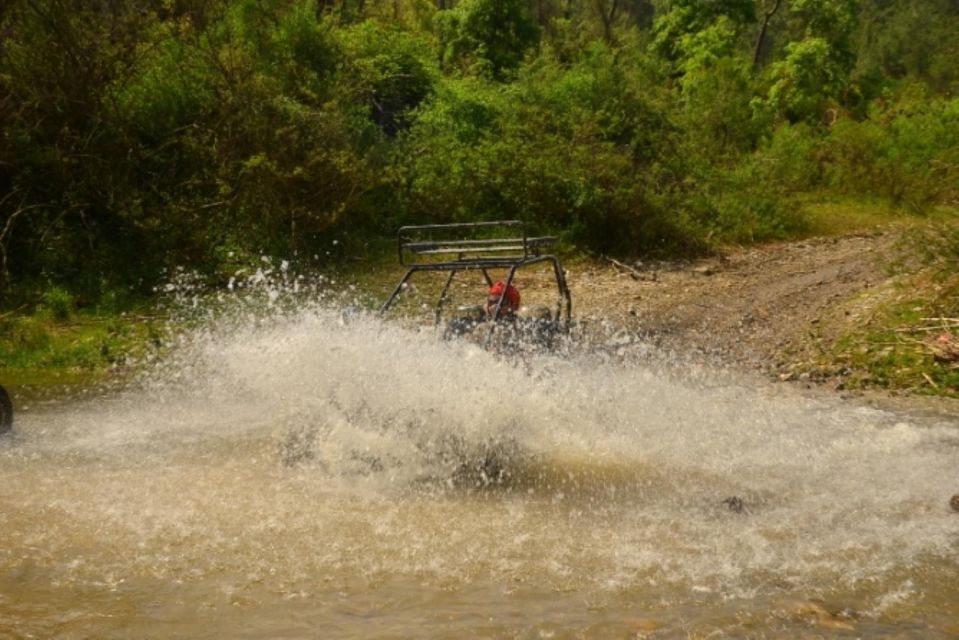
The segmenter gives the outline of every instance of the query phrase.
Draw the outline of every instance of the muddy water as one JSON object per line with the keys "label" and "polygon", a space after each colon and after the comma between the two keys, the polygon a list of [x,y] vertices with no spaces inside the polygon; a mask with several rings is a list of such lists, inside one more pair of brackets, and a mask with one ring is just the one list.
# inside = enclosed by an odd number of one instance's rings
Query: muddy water
{"label": "muddy water", "polygon": [[[654,367],[627,356],[530,357],[520,364],[495,358],[471,346],[315,309],[267,323],[238,324],[216,332],[197,332],[134,385],[87,398],[21,405],[15,437],[0,444],[0,637],[139,637],[816,637],[824,635],[925,638],[959,635],[959,516],[947,504],[959,487],[959,419],[902,416],[688,367]],[[734,495],[742,501],[738,512],[722,501]]]}

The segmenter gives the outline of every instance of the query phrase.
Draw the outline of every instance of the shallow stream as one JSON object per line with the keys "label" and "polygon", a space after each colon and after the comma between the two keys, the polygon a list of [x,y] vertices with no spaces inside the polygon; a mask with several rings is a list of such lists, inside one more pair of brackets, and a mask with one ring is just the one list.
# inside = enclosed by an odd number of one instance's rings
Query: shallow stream
{"label": "shallow stream", "polygon": [[273,319],[234,323],[225,329],[194,332],[136,382],[75,398],[33,399],[20,393],[15,435],[0,442],[0,636],[84,638],[366,637],[872,637],[932,638],[959,636],[959,516],[947,504],[959,488],[959,419],[901,415],[689,365],[652,365],[620,344],[615,352],[500,359],[468,344],[315,308]]}

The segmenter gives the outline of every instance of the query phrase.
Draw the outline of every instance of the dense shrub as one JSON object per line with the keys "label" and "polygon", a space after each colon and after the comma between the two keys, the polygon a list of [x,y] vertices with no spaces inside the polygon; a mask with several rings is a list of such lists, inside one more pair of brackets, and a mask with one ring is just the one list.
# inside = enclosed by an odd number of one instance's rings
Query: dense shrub
{"label": "dense shrub", "polygon": [[842,121],[831,131],[825,143],[829,158],[829,176],[831,186],[848,194],[868,194],[889,199],[921,212],[935,203],[954,201],[959,195],[959,100],[921,99],[901,102],[876,112],[873,118],[862,122]]}
{"label": "dense shrub", "polygon": [[442,58],[447,65],[464,67],[500,79],[519,66],[526,51],[539,40],[540,30],[531,18],[525,0],[461,0],[454,9],[440,12],[437,16],[437,23],[442,42]]}
{"label": "dense shrub", "polygon": [[605,47],[597,46],[570,67],[548,62],[526,68],[511,87],[473,79],[449,81],[421,113],[404,142],[406,169],[402,173],[405,208],[411,219],[450,220],[514,217],[526,219],[550,228],[566,230],[571,238],[597,250],[635,250],[650,243],[660,228],[670,225],[647,200],[651,162],[660,155],[661,134],[667,127],[665,116],[643,98],[628,73]]}
{"label": "dense shrub", "polygon": [[34,290],[64,291],[77,307],[100,303],[112,306],[152,290],[157,281],[180,266],[218,280],[267,253],[290,259],[325,254],[332,238],[381,236],[400,223],[518,217],[556,231],[586,250],[640,253],[782,237],[803,228],[794,202],[803,193],[879,198],[919,211],[959,201],[959,102],[955,97],[959,52],[951,35],[959,24],[959,12],[947,0],[917,0],[908,8],[877,0],[796,0],[770,15],[771,5],[750,0],[568,3],[509,0],[394,0],[389,3],[325,0],[14,0],[0,4],[0,258],[0,295],[4,306],[41,302]]}

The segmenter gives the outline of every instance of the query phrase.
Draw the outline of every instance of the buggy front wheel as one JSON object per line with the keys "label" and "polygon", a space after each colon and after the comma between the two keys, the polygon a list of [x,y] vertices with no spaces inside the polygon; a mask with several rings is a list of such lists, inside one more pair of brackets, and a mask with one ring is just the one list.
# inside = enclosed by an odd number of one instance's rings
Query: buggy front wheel
{"label": "buggy front wheel", "polygon": [[11,400],[8,394],[4,388],[0,385],[0,434],[6,433],[12,429],[13,419],[13,408]]}

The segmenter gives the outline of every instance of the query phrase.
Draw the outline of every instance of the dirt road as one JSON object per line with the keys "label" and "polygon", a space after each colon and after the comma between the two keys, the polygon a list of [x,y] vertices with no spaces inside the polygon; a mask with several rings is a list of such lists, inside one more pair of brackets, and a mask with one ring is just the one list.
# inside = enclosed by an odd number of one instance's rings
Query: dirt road
{"label": "dirt road", "polygon": [[613,263],[570,274],[570,285],[575,292],[579,317],[598,321],[598,309],[663,348],[719,360],[724,364],[782,374],[797,359],[815,352],[818,344],[830,339],[847,324],[858,321],[866,304],[863,293],[892,283],[886,268],[894,252],[895,234],[887,233],[812,240],[755,247],[693,262],[657,262]]}

